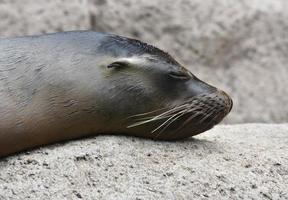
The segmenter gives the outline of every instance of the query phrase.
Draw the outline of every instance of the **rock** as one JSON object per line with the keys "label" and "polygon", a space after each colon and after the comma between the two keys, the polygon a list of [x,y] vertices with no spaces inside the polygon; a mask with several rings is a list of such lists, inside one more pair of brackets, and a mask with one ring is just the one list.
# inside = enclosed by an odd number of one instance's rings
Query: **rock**
{"label": "rock", "polygon": [[86,1],[78,0],[57,0],[53,1],[43,0],[39,0],[36,2],[33,0],[5,0],[0,2],[0,37],[29,35],[51,32],[58,32],[68,30],[89,29],[90,25],[87,9]]}
{"label": "rock", "polygon": [[57,199],[183,199],[287,199],[288,171],[287,147],[288,139],[287,135],[288,125],[242,124],[244,125],[223,125],[190,139],[174,142],[161,142],[121,136],[101,136],[39,148],[29,152],[16,155],[0,160],[0,199]]}

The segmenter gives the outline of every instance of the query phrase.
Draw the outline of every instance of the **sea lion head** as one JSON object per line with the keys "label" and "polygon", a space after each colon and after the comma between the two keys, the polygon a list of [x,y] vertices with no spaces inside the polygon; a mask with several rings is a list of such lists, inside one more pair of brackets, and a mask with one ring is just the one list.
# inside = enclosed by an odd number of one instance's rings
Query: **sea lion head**
{"label": "sea lion head", "polygon": [[[179,139],[189,137],[205,131],[217,124],[231,111],[232,105],[232,100],[225,92],[200,80],[188,70],[167,53],[153,46],[147,44],[140,41],[119,36],[109,35],[102,43],[99,49],[110,56],[104,66],[103,71],[109,86],[101,90],[108,96],[105,100],[107,103],[106,109],[111,113],[107,115],[111,123],[111,128],[116,126],[119,132],[144,137],[167,140]],[[114,127],[111,132],[116,132]],[[119,119],[123,120],[119,124]]]}

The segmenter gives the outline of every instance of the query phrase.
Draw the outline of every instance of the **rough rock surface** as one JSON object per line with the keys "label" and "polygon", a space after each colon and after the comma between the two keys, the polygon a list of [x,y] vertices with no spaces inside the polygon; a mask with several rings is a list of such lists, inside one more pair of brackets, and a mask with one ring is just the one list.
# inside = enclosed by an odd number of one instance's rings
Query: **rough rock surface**
{"label": "rough rock surface", "polygon": [[0,0],[0,36],[27,35],[68,30],[91,29],[99,31],[112,32],[141,39],[145,41],[156,45],[169,52],[202,79],[228,91],[234,99],[234,111],[226,122],[232,123],[245,122],[287,122],[288,116],[288,69],[287,65],[288,61],[288,20],[288,2],[284,0],[233,0],[229,1],[207,0],[137,0],[137,3],[132,0],[43,0]]}
{"label": "rough rock surface", "polygon": [[79,0],[10,0],[0,0],[0,37],[17,36],[39,34],[50,32],[58,32],[66,30],[70,30],[89,29],[90,25],[89,16],[87,10],[87,1]]}
{"label": "rough rock surface", "polygon": [[275,199],[288,199],[287,187],[288,183],[288,132],[288,124],[278,125],[248,124],[244,125],[222,125],[192,139],[175,142],[158,142],[130,137],[102,136],[50,146],[6,158],[0,161],[0,199],[54,199],[144,199]]}

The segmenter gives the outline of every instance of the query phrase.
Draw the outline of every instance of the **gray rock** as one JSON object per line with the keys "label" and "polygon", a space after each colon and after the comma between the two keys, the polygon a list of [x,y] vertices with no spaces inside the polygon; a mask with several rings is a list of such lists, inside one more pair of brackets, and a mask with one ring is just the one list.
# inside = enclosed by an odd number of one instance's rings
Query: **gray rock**
{"label": "gray rock", "polygon": [[57,32],[67,30],[89,29],[90,25],[89,16],[87,10],[87,5],[86,1],[78,0],[36,0],[38,1],[30,0],[2,0],[0,3],[0,37],[14,36],[29,35],[45,33],[50,32]]}
{"label": "gray rock", "polygon": [[288,183],[288,170],[287,147],[288,139],[287,135],[288,125],[276,125],[249,124],[245,125],[233,125],[219,126],[194,138],[176,142],[159,142],[129,137],[111,136],[100,136],[93,138],[45,147],[0,160],[0,200],[14,199],[100,199],[182,199],[288,199],[287,187]]}

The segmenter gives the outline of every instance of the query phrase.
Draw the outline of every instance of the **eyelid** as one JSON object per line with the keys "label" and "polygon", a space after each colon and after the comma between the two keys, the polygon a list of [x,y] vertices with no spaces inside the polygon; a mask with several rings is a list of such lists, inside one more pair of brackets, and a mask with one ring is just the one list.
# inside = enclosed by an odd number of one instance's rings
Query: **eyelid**
{"label": "eyelid", "polygon": [[128,63],[126,62],[121,61],[117,61],[115,62],[114,62],[108,65],[107,68],[118,68],[128,66]]}
{"label": "eyelid", "polygon": [[189,76],[189,74],[184,73],[180,71],[170,71],[168,74],[169,76],[176,79],[187,80],[191,78],[191,76]]}

